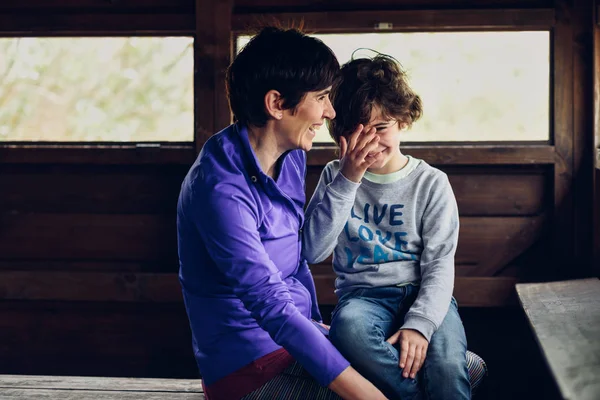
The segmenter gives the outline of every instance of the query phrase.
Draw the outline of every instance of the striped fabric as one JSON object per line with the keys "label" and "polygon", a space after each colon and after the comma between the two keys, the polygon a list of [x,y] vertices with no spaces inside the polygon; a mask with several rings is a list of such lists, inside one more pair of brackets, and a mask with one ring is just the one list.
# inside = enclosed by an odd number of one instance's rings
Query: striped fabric
{"label": "striped fabric", "polygon": [[[342,400],[339,396],[330,390],[322,387],[316,382],[298,362],[293,362],[286,370],[264,385],[260,388],[242,398],[241,400],[262,400],[267,399],[290,400],[303,400],[307,399],[322,400]],[[471,351],[467,351],[466,355],[469,377],[473,394],[488,372],[486,362],[480,357]]]}
{"label": "striped fabric", "polygon": [[466,357],[470,383],[472,390],[472,394],[474,394],[486,375],[488,374],[488,370],[487,366],[485,362],[481,357],[476,354],[472,352],[467,350]]}
{"label": "striped fabric", "polygon": [[310,399],[321,400],[343,400],[336,394],[327,388],[321,387],[298,362],[293,362],[286,370],[264,385],[260,388],[242,398],[242,400],[262,400],[266,399],[289,400],[306,400]]}

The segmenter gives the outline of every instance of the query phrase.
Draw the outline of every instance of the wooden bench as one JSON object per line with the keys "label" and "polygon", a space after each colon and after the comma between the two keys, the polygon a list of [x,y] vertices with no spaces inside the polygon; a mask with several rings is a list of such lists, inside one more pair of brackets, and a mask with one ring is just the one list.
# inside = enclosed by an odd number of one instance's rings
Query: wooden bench
{"label": "wooden bench", "polygon": [[170,379],[131,378],[52,376],[4,375],[0,375],[0,399],[50,399],[73,400],[175,400],[205,400],[200,379],[192,380]]}
{"label": "wooden bench", "polygon": [[578,280],[544,283],[517,284],[516,288],[519,299],[529,321],[548,366],[556,382],[562,398],[572,400],[600,400],[600,280],[594,278]]}

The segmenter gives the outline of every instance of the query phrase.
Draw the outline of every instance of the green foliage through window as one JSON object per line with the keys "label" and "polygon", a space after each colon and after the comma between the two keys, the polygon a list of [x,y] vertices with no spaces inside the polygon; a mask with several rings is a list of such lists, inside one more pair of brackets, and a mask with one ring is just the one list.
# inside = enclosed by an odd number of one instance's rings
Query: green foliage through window
{"label": "green foliage through window", "polygon": [[0,38],[0,141],[121,142],[193,141],[194,134],[193,97],[193,37],[88,37],[84,38]]}

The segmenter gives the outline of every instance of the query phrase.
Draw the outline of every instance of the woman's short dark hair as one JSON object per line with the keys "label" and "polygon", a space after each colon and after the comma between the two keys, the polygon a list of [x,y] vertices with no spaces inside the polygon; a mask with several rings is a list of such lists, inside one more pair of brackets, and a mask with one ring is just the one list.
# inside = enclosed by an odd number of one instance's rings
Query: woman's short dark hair
{"label": "woman's short dark hair", "polygon": [[333,106],[336,111],[336,119],[328,121],[330,135],[339,145],[339,138],[347,135],[354,131],[359,124],[368,124],[374,106],[380,107],[383,117],[393,119],[410,127],[422,114],[422,103],[420,98],[409,86],[406,74],[395,59],[387,55],[379,54],[372,58],[363,58],[355,59],[343,65],[339,76],[334,83],[331,96]]}
{"label": "woman's short dark hair", "polygon": [[227,91],[230,107],[236,121],[245,125],[264,126],[268,119],[264,104],[264,97],[269,90],[277,90],[282,96],[284,109],[295,109],[307,92],[322,90],[332,85],[334,79],[339,72],[339,64],[332,50],[320,40],[306,35],[297,29],[282,29],[275,27],[266,27],[250,40],[235,58],[227,70],[226,81]]}

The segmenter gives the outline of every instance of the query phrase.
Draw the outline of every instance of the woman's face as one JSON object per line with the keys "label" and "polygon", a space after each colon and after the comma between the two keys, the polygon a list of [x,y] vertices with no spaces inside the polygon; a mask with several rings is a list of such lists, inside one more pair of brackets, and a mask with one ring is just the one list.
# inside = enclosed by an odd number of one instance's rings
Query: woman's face
{"label": "woman's face", "polygon": [[297,149],[310,150],[318,128],[323,125],[326,119],[333,119],[335,116],[335,112],[329,98],[331,87],[315,92],[308,92],[295,109],[283,110],[283,116],[278,125],[278,137],[281,147],[288,150]]}

